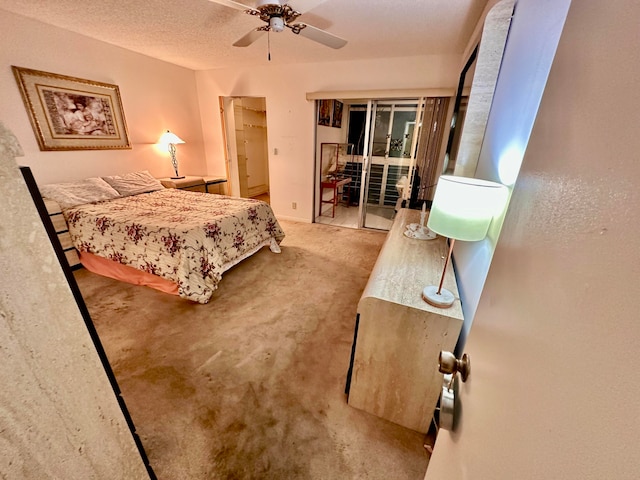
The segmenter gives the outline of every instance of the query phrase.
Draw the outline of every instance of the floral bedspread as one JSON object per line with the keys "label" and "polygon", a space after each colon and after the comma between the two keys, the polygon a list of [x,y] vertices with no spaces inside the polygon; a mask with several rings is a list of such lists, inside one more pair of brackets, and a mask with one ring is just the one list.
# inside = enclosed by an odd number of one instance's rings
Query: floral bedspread
{"label": "floral bedspread", "polygon": [[285,236],[269,205],[262,201],[172,189],[164,189],[157,191],[74,207],[64,210],[72,240],[78,251],[91,253],[167,279],[178,284],[179,296],[201,303],[207,303],[222,277],[222,273],[241,260],[254,253],[272,238],[279,243]]}

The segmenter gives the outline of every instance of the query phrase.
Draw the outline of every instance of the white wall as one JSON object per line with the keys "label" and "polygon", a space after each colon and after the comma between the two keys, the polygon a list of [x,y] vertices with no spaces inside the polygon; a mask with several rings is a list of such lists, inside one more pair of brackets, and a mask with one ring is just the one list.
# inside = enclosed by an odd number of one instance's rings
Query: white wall
{"label": "white wall", "polygon": [[[501,183],[511,187],[515,181],[537,112],[562,28],[570,0],[518,0],[516,4],[515,11],[507,41],[475,173],[476,177]],[[457,349],[460,354],[472,324],[502,224],[502,219],[495,219],[486,238],[478,242],[457,242],[454,249],[454,259],[465,320]]]}
{"label": "white wall", "polygon": [[[472,371],[468,381],[461,386],[462,423],[455,433],[440,431],[426,479],[502,479],[636,480],[640,471],[640,456],[637,451],[640,428],[640,378],[636,353],[640,338],[637,299],[639,295],[640,262],[637,255],[640,230],[640,175],[638,126],[640,58],[637,53],[637,34],[640,21],[640,4],[635,0],[621,0],[613,4],[594,0],[572,2],[535,122],[466,349],[471,357]],[[511,106],[491,114],[511,116]],[[522,82],[519,89],[527,89],[528,83]]]}
{"label": "white wall", "polygon": [[[218,97],[223,96],[266,96],[270,159],[271,204],[276,214],[282,218],[292,218],[304,221],[311,221],[313,217],[315,134],[316,125],[315,102],[306,100],[307,92],[401,89],[447,88],[454,89],[458,81],[460,69],[460,56],[432,56],[331,63],[214,70],[196,73],[209,172],[221,175],[224,171],[224,150]],[[292,202],[297,203],[297,210],[292,209]],[[274,148],[278,148],[278,155],[273,154]]]}
{"label": "white wall", "polygon": [[[30,166],[38,183],[60,182],[93,176],[116,174],[147,168],[155,176],[166,176],[174,174],[168,154],[157,149],[154,145],[164,130],[168,128],[188,143],[177,147],[181,173],[206,174],[206,167],[194,72],[67,31],[0,10],[0,30],[2,34],[2,47],[0,51],[0,119],[15,133],[25,152],[20,164]],[[12,65],[118,85],[120,91],[132,149],[128,150],[40,151],[16,82],[11,69]]]}

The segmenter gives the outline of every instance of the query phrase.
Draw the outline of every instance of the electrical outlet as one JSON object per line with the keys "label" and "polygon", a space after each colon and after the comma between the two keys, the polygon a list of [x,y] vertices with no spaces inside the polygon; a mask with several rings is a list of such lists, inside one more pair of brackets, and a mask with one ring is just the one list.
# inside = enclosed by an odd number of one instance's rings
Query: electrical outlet
{"label": "electrical outlet", "polygon": [[297,204],[296,202],[292,202],[292,209],[295,209],[293,210],[297,209]]}

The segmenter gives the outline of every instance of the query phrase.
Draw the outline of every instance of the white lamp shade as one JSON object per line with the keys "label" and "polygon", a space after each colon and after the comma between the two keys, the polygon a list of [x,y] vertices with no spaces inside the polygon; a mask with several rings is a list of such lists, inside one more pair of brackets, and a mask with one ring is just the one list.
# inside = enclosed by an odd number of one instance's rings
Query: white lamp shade
{"label": "white lamp shade", "polygon": [[163,145],[176,144],[181,144],[186,143],[176,135],[168,130],[167,131],[163,133],[158,142],[159,143]]}
{"label": "white lamp shade", "polygon": [[490,224],[494,216],[499,213],[504,206],[508,191],[505,186],[497,183],[479,179],[447,175],[442,175],[439,179],[430,212],[427,227],[434,232],[443,236],[457,240],[470,241],[482,240],[486,235]]}

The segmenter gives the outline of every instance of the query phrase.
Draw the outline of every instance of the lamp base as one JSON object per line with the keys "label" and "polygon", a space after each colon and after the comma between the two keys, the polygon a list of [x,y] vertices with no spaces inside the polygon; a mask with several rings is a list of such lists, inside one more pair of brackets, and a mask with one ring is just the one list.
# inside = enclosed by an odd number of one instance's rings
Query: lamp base
{"label": "lamp base", "polygon": [[173,179],[183,179],[186,177],[184,176],[173,176],[169,178]]}
{"label": "lamp base", "polygon": [[437,286],[428,286],[423,289],[422,296],[424,301],[432,305],[437,307],[444,308],[448,308],[454,303],[455,299],[453,293],[446,289],[442,288],[439,295]]}

